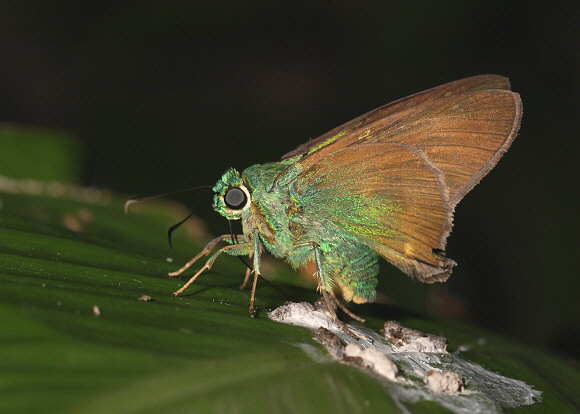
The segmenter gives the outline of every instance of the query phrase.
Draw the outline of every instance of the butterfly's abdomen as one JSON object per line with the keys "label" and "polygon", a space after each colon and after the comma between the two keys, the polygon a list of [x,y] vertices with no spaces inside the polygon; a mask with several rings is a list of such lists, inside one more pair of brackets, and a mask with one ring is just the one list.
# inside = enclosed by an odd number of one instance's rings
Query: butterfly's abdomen
{"label": "butterfly's abdomen", "polygon": [[378,254],[369,247],[346,238],[343,242],[337,244],[334,242],[325,246],[324,241],[321,245],[322,253],[320,258],[321,276],[324,284],[331,289],[335,284],[340,287],[343,296],[345,300],[357,303],[363,303],[375,301],[376,296],[375,286],[379,283],[376,277],[379,271],[378,258]]}

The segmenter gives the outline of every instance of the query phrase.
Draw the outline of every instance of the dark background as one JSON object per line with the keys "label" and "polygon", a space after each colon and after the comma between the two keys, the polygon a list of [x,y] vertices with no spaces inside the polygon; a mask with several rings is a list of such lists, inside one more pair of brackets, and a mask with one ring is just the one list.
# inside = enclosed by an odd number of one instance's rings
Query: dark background
{"label": "dark background", "polygon": [[[413,297],[426,298],[427,308],[435,314],[460,318],[522,340],[543,345],[577,358],[580,339],[580,284],[578,280],[579,230],[577,209],[580,100],[580,2],[454,1],[420,2],[399,1],[239,2],[171,1],[1,1],[0,6],[0,121],[51,128],[72,134],[85,146],[84,183],[131,194],[152,194],[196,185],[213,184],[229,165],[242,169],[252,164],[275,160],[303,142],[380,105],[415,92],[467,76],[492,72],[510,77],[513,89],[523,96],[524,114],[520,135],[495,170],[460,203],[455,214],[455,228],[449,240],[448,255],[460,263],[447,284],[427,287],[408,281],[391,268],[381,285],[389,296],[413,303]],[[201,192],[175,197],[192,208],[203,202],[209,206],[200,213],[213,233],[227,232],[227,225],[210,208],[208,193]],[[389,283],[400,283],[399,291],[389,290]]]}

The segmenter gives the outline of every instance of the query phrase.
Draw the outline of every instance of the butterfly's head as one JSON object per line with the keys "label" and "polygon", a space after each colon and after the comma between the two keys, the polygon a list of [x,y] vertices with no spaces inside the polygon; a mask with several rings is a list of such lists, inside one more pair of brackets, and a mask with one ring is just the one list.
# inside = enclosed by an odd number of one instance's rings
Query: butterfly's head
{"label": "butterfly's head", "polygon": [[213,209],[229,220],[236,220],[241,218],[243,211],[247,210],[250,206],[251,196],[249,191],[245,185],[239,172],[232,167],[220,178],[213,189],[214,193],[214,200]]}

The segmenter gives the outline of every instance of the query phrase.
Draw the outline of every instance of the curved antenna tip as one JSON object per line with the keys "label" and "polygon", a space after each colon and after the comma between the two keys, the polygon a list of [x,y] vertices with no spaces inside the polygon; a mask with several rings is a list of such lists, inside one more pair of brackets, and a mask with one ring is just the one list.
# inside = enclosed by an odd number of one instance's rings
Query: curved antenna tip
{"label": "curved antenna tip", "polygon": [[124,206],[124,211],[126,215],[128,212],[129,205],[133,204],[134,203],[138,201],[135,199],[130,199],[128,200],[127,200]]}
{"label": "curved antenna tip", "polygon": [[170,195],[198,189],[207,188],[212,188],[212,186],[196,186],[198,187],[193,187],[170,192],[151,196],[139,197],[135,197],[127,200],[124,207],[125,213],[127,213],[129,205],[139,202],[146,201],[163,197]]}

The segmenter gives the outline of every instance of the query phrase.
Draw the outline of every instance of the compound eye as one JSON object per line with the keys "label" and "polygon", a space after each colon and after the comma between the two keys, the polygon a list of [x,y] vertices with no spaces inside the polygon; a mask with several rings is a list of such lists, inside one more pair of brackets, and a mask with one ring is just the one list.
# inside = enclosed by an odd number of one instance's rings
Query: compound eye
{"label": "compound eye", "polygon": [[245,192],[241,189],[237,187],[233,187],[228,189],[224,197],[224,201],[226,206],[231,209],[235,209],[237,210],[241,209],[246,205],[247,201],[247,197]]}

